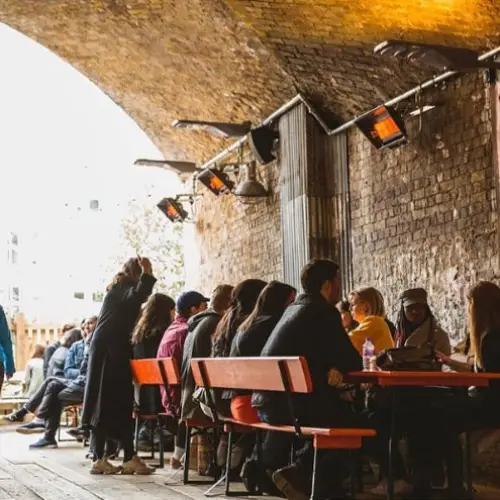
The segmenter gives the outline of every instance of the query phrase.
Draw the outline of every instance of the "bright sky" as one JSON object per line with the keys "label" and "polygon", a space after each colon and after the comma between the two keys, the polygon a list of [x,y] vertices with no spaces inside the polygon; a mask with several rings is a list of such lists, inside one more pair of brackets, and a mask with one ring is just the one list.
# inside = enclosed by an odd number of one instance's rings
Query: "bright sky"
{"label": "bright sky", "polygon": [[[90,283],[99,279],[95,264],[117,244],[118,222],[129,199],[142,198],[153,204],[166,195],[179,192],[179,183],[175,175],[160,169],[133,167],[136,158],[162,158],[161,153],[132,119],[93,84],[72,67],[43,47],[5,25],[0,24],[0,153],[1,194],[0,205],[3,222],[22,235],[24,262],[35,262],[26,274],[24,284],[30,288],[38,287],[46,294],[57,294],[57,290],[71,285],[69,275],[74,269]],[[103,211],[97,213],[89,211],[89,201],[99,199]]]}

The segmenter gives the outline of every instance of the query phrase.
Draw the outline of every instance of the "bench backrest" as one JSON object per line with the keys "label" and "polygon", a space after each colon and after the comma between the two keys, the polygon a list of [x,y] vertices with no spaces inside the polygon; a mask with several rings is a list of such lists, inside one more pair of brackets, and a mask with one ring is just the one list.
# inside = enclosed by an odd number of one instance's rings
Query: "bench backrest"
{"label": "bench backrest", "polygon": [[[312,381],[306,360],[302,357],[257,357],[251,358],[238,357],[234,358],[196,358],[191,360],[191,365],[195,382],[200,387],[252,390],[305,393],[312,392]],[[206,384],[203,375],[205,376]]]}
{"label": "bench backrest", "polygon": [[[153,358],[147,359],[131,360],[131,365],[134,382],[140,385],[164,385],[173,386],[180,385],[180,375],[176,360],[173,358]],[[162,370],[165,377],[165,381],[162,375]]]}

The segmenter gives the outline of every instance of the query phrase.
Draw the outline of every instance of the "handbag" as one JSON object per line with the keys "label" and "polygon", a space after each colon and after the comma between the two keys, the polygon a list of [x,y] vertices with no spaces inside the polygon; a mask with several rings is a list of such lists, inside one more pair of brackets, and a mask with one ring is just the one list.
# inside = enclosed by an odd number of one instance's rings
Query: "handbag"
{"label": "handbag", "polygon": [[394,348],[384,351],[377,356],[376,363],[379,368],[385,371],[441,371],[442,365],[437,358],[432,346],[429,344],[424,346],[414,347],[406,346],[398,348]]}

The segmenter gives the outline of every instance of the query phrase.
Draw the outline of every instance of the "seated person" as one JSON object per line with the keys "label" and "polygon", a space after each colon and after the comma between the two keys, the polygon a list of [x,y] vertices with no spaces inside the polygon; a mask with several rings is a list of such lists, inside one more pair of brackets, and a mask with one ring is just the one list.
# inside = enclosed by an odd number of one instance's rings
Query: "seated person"
{"label": "seated person", "polygon": [[[254,309],[250,315],[240,326],[237,333],[232,342],[231,346],[230,357],[258,357],[271,334],[286,309],[296,299],[296,290],[287,284],[276,281],[272,281],[261,291]],[[244,391],[228,391],[232,394],[231,411],[233,418],[243,421],[254,422],[260,422],[256,410],[251,405],[252,394]]]}
{"label": "seated person", "polygon": [[66,359],[68,355],[68,352],[72,345],[81,340],[82,340],[82,335],[80,330],[75,328],[66,334],[59,347],[55,351],[53,355],[52,355],[48,364],[46,375],[47,378],[54,377],[64,377],[64,370]]}
{"label": "seated person", "polygon": [[35,394],[43,383],[44,378],[43,369],[45,346],[37,344],[32,357],[28,362],[25,369],[25,376],[23,384],[24,392],[25,397],[28,399]]}
{"label": "seated person", "polygon": [[361,355],[362,353],[363,345],[368,338],[372,341],[376,354],[386,349],[394,347],[394,342],[386,318],[384,303],[381,294],[374,288],[369,287],[359,289],[350,294],[350,299],[351,309],[354,320],[359,323],[358,327],[349,332],[349,336],[354,346]]}
{"label": "seated person", "polygon": [[[363,426],[360,418],[350,410],[349,404],[341,400],[339,391],[329,384],[329,377],[333,374],[343,374],[362,369],[361,358],[343,328],[339,312],[335,307],[339,299],[341,285],[338,265],[328,260],[312,260],[301,271],[301,282],[305,293],[297,298],[285,311],[263,348],[260,356],[303,356],[307,360],[314,389],[312,393],[297,395],[294,399],[296,416],[303,425],[322,427],[343,426],[357,427]],[[310,441],[306,442],[295,463],[280,470],[276,470],[289,462],[289,447],[292,437],[282,433],[268,432],[263,443],[263,468],[274,472],[272,478],[277,488],[289,499],[310,498],[313,449]],[[321,480],[319,484],[322,498],[335,498],[340,493],[343,477],[342,452],[320,450],[318,464]],[[251,403],[257,410],[261,420],[270,424],[293,424],[286,398],[282,393],[254,392]],[[335,463],[325,463],[333,458]]]}
{"label": "seated person", "polygon": [[61,335],[61,340],[57,340],[53,343],[48,346],[45,350],[44,357],[44,378],[47,378],[47,372],[49,364],[51,358],[55,352],[61,345],[61,341],[66,337],[67,333],[75,328],[75,326],[71,324],[66,324],[62,326]]}
{"label": "seated person", "polygon": [[431,343],[435,349],[448,356],[451,354],[451,347],[448,334],[440,327],[429,306],[427,300],[427,292],[421,288],[405,290],[400,297],[401,307],[398,315],[396,331],[396,347],[407,346],[419,347]]}
{"label": "seated person", "polygon": [[359,325],[354,319],[351,312],[351,307],[349,301],[345,300],[338,302],[336,306],[341,316],[342,323],[347,333],[348,333],[355,329]]}
{"label": "seated person", "polygon": [[[176,318],[165,331],[159,346],[157,354],[157,358],[165,358],[170,357],[174,358],[179,366],[181,366],[185,340],[188,333],[188,322],[189,318],[207,309],[207,305],[208,299],[198,292],[194,291],[189,291],[181,294],[178,298],[176,304]],[[184,423],[179,421],[180,415],[181,392],[178,387],[167,390],[161,386],[161,392],[162,402],[167,416],[178,425],[176,435],[174,452],[170,462],[172,468],[180,468],[184,457],[186,432]]]}

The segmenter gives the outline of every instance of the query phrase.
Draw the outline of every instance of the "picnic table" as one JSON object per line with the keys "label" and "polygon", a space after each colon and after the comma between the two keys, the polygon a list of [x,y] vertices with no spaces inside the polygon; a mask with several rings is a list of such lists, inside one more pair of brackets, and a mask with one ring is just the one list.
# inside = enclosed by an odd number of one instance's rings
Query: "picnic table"
{"label": "picnic table", "polygon": [[[487,387],[491,379],[500,379],[500,373],[448,372],[400,371],[362,371],[349,373],[345,378],[347,382],[362,384],[373,384],[391,390],[392,403],[391,408],[391,429],[389,445],[388,490],[387,499],[394,500],[394,479],[393,474],[394,464],[395,434],[396,408],[397,388],[410,387],[461,387],[465,389],[472,386],[479,387]],[[465,443],[466,480],[468,493],[471,498],[473,494],[471,464],[471,448],[470,433],[467,431]]]}

